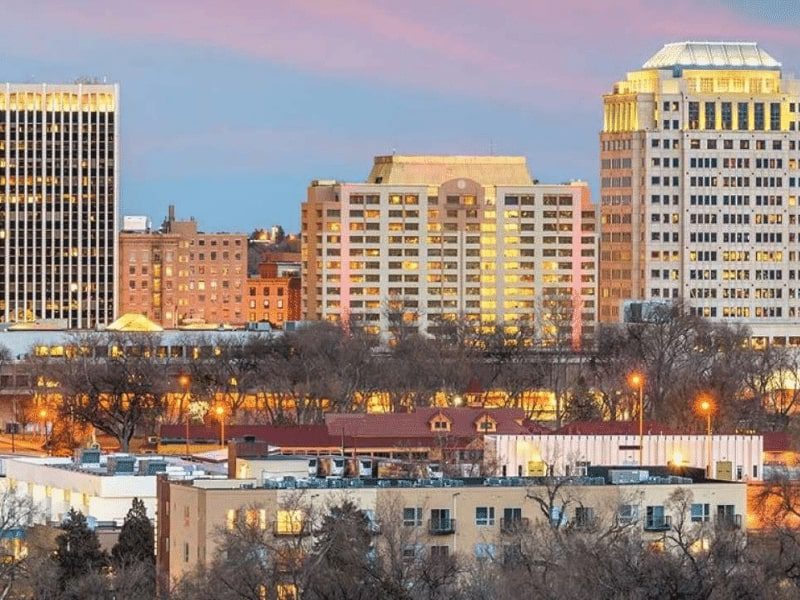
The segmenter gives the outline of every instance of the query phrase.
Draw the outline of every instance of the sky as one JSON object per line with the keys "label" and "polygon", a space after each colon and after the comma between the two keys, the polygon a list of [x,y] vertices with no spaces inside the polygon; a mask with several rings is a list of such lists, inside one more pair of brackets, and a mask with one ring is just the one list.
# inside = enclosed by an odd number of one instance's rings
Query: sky
{"label": "sky", "polygon": [[205,231],[243,231],[281,223],[288,232],[299,229],[300,207],[311,179],[365,180],[376,154],[517,154],[526,156],[533,176],[545,183],[587,179],[597,193],[598,143],[603,93],[670,40],[753,40],[782,63],[785,73],[800,73],[800,2],[796,0],[290,0],[26,0],[4,5],[4,35],[0,37],[3,79],[14,82],[70,82],[84,76],[120,84],[121,214],[146,215],[159,224],[173,203],[179,217],[194,216]]}

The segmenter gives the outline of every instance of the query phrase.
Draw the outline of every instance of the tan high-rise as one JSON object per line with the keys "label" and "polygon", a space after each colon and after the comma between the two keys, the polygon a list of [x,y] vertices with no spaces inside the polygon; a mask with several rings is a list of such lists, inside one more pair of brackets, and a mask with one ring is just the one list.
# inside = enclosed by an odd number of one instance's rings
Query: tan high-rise
{"label": "tan high-rise", "polygon": [[687,42],[668,44],[604,96],[604,121],[600,139],[601,161],[601,228],[599,284],[599,321],[619,322],[625,300],[686,300],[693,312],[717,320],[748,325],[759,342],[800,345],[800,295],[797,238],[800,143],[800,83],[783,76],[780,64],[754,43]]}
{"label": "tan high-rise", "polygon": [[524,157],[474,156],[378,156],[365,183],[313,182],[302,210],[304,318],[348,321],[387,338],[395,314],[406,326],[433,333],[441,322],[465,319],[488,330],[497,327],[513,330],[517,321],[532,318],[542,335],[566,334],[576,345],[593,330],[595,318],[595,212],[586,183],[552,185],[533,183]]}

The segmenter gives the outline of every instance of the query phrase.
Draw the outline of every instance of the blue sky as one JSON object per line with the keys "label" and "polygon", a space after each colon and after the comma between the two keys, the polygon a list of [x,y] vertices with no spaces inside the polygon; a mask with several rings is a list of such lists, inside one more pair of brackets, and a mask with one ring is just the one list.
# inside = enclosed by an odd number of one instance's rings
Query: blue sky
{"label": "blue sky", "polygon": [[364,179],[374,155],[387,153],[524,154],[535,177],[550,183],[585,178],[596,192],[601,94],[668,41],[738,39],[757,41],[791,72],[800,72],[800,4],[794,0],[753,1],[737,0],[606,0],[514,1],[441,0],[435,3],[418,0],[294,0],[290,3],[260,0],[69,1],[30,0],[5,7],[6,23],[14,23],[0,41],[6,81],[71,81],[81,76],[104,77],[121,85],[122,214],[147,214],[158,224],[172,202],[181,216],[195,216],[203,229],[248,231],[280,222],[290,231],[298,228],[300,203],[311,178]]}

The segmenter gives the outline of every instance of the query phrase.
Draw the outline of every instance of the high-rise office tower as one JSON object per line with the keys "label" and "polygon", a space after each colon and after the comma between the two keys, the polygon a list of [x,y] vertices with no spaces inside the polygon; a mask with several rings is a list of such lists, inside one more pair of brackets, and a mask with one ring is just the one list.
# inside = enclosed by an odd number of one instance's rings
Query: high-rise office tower
{"label": "high-rise office tower", "polygon": [[0,194],[0,320],[9,323],[51,320],[71,328],[91,328],[111,322],[115,317],[118,155],[118,86],[101,84],[7,84],[0,86]]}
{"label": "high-rise office tower", "polygon": [[625,300],[684,300],[695,313],[720,321],[748,325],[759,342],[800,344],[800,242],[798,238],[800,133],[800,83],[783,76],[780,63],[753,43],[684,42],[666,45],[604,96],[604,121],[601,136],[601,216],[599,321],[619,322]]}
{"label": "high-rise office tower", "polygon": [[305,319],[345,320],[388,338],[398,325],[433,334],[444,323],[465,320],[485,330],[500,329],[511,335],[519,322],[529,322],[544,338],[570,340],[576,346],[593,331],[595,316],[595,212],[586,183],[551,185],[533,183],[524,157],[472,156],[392,156],[377,156],[366,183],[312,182],[302,209],[302,258],[303,314]]}

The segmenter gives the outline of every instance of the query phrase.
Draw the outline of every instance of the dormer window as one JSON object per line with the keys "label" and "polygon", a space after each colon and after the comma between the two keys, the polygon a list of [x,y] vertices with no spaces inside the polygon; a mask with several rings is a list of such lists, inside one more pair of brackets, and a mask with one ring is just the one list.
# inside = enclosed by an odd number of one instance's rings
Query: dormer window
{"label": "dormer window", "polygon": [[480,433],[495,433],[497,426],[496,421],[492,417],[487,414],[482,414],[475,422],[476,430]]}
{"label": "dormer window", "polygon": [[443,414],[439,413],[429,421],[430,427],[432,432],[449,432],[451,429],[451,423],[450,419]]}

